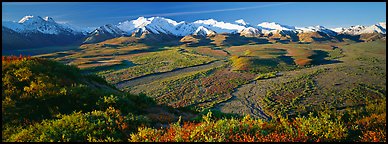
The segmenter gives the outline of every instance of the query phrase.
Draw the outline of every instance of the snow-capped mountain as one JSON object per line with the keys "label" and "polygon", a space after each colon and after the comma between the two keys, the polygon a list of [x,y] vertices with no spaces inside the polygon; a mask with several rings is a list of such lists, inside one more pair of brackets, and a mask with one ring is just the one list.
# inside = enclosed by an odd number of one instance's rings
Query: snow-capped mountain
{"label": "snow-capped mountain", "polygon": [[364,32],[375,31],[379,33],[385,33],[385,30],[380,30],[376,27],[382,27],[383,23],[382,24],[372,28],[367,29],[361,26],[357,29],[329,29],[322,26],[298,27],[290,26],[281,24],[274,22],[265,22],[261,23],[256,26],[252,26],[248,23],[241,19],[237,20],[233,23],[218,21],[214,19],[202,20],[198,20],[190,23],[183,21],[179,22],[169,19],[161,17],[151,17],[149,18],[141,17],[138,18],[133,20],[128,20],[119,23],[115,26],[123,31],[128,35],[134,35],[135,32],[137,36],[138,35],[143,35],[140,33],[153,34],[159,35],[157,34],[171,35],[181,37],[189,35],[208,35],[210,30],[216,34],[220,34],[224,33],[229,34],[234,34],[238,33],[242,36],[251,37],[255,37],[264,34],[264,36],[272,36],[295,37],[299,33],[314,33],[318,32],[326,34],[330,36],[335,36],[339,33],[354,34],[352,33],[358,34],[358,31],[365,30]]}
{"label": "snow-capped mountain", "polygon": [[302,28],[296,27],[296,31],[299,33],[303,33],[316,32],[322,32],[331,36],[334,36],[338,34],[334,31],[329,29],[322,26],[318,26],[320,25],[316,26],[304,27],[300,27]]}
{"label": "snow-capped mountain", "polygon": [[67,27],[71,29],[76,32],[80,32],[84,35],[88,35],[87,34],[92,32],[97,28],[95,27],[81,27],[74,25],[66,23],[59,23],[65,27]]}
{"label": "snow-capped mountain", "polygon": [[383,28],[386,29],[386,22],[381,22],[377,24],[379,25]]}
{"label": "snow-capped mountain", "polygon": [[[43,41],[49,45],[82,43],[95,43],[122,36],[129,36],[152,41],[158,43],[186,37],[187,40],[192,36],[197,38],[221,35],[234,35],[246,37],[261,37],[269,39],[272,42],[280,41],[284,42],[286,41],[293,42],[302,41],[306,42],[339,40],[347,37],[357,38],[352,35],[363,35],[362,39],[370,39],[367,37],[372,37],[376,38],[385,37],[386,31],[386,23],[382,22],[369,26],[352,26],[348,28],[341,28],[329,29],[322,26],[298,27],[290,26],[274,22],[263,22],[256,25],[252,25],[246,22],[242,18],[231,23],[220,21],[213,19],[201,20],[197,20],[193,22],[186,22],[184,21],[178,22],[171,19],[160,17],[140,17],[136,19],[128,20],[115,24],[107,24],[93,29],[87,28],[83,28],[67,24],[58,23],[50,17],[30,16],[25,16],[17,22],[3,21],[2,25],[3,39],[3,46],[11,47],[17,43],[23,43],[23,41],[30,43],[37,43]],[[24,45],[18,47],[32,47],[34,46]],[[379,34],[379,36],[374,36],[371,34]],[[35,46],[42,46],[42,43]]]}
{"label": "snow-capped mountain", "polygon": [[294,40],[297,33],[296,29],[294,26],[290,26],[281,24],[274,22],[264,22],[257,25],[257,28],[261,30],[261,31],[264,35],[265,36],[271,37],[271,36],[275,38],[286,37],[292,37]]}
{"label": "snow-capped mountain", "polygon": [[179,36],[183,36],[191,34],[197,29],[185,22],[179,22],[179,23],[173,20],[165,18],[159,17],[154,17],[148,18],[140,17],[137,19],[128,21],[120,22],[117,26],[117,27],[125,32],[130,35],[134,33],[141,34],[138,32],[143,32],[155,34],[163,34]]}
{"label": "snow-capped mountain", "polygon": [[61,24],[57,23],[50,17],[45,17],[43,18],[39,16],[26,16],[17,22],[3,22],[3,26],[12,30],[19,33],[35,33],[50,34],[54,34],[56,35],[65,33],[70,34],[78,34],[82,33],[82,30],[74,28],[69,25]]}
{"label": "snow-capped mountain", "polygon": [[155,34],[169,34],[177,36],[181,36],[192,35],[201,31],[208,33],[209,30],[215,33],[237,33],[241,31],[247,27],[241,25],[241,23],[247,24],[243,20],[239,20],[240,24],[235,24],[217,21],[213,19],[203,20],[198,20],[191,23],[185,22],[186,21],[178,22],[170,19],[159,17],[152,17],[148,18],[140,17],[134,20],[129,20],[121,22],[117,25],[118,28],[129,34],[131,34],[139,29],[143,29]]}
{"label": "snow-capped mountain", "polygon": [[155,34],[160,34],[160,33],[164,34],[168,34],[180,36],[183,36],[188,34],[187,31],[179,31],[177,28],[178,25],[184,24],[184,22],[177,23],[176,21],[169,19],[158,17],[152,17],[150,23],[146,25],[146,28],[151,32]]}
{"label": "snow-capped mountain", "polygon": [[249,27],[245,28],[239,32],[241,36],[250,37],[256,37],[260,35],[261,34],[260,30],[252,27]]}
{"label": "snow-capped mountain", "polygon": [[92,34],[105,34],[107,33],[113,35],[118,35],[120,36],[126,33],[117,27],[110,24],[108,24],[106,25],[102,26],[93,31]]}
{"label": "snow-capped mountain", "polygon": [[380,22],[380,23],[369,26],[360,26],[362,25],[351,26],[348,28],[337,28],[331,29],[334,31],[340,34],[361,35],[360,34],[376,33],[385,34],[386,34],[386,23],[384,22]]}
{"label": "snow-capped mountain", "polygon": [[355,26],[351,26],[348,28],[337,28],[331,29],[334,31],[340,34],[346,34],[355,35],[359,33],[361,31],[366,28],[365,26],[357,25]]}
{"label": "snow-capped mountain", "polygon": [[98,41],[93,41],[95,42],[104,41],[102,40],[108,39],[115,35],[119,36],[123,36],[125,35],[139,37],[139,38],[146,37],[146,35],[151,35],[178,36],[184,36],[192,34],[199,28],[191,23],[187,23],[183,21],[179,23],[173,20],[165,18],[159,17],[152,17],[150,18],[140,17],[134,20],[127,20],[123,22],[121,22],[116,25],[112,25],[109,27],[116,29],[111,32],[116,33],[114,34],[109,34],[109,36],[101,36],[100,34],[96,33],[92,33],[88,35],[88,39],[86,40],[90,40],[89,36],[90,37],[98,37],[95,35],[98,35],[99,39],[94,39]]}
{"label": "snow-capped mountain", "polygon": [[[152,17],[148,18],[140,17],[134,20],[128,20],[121,22],[114,26],[126,33],[126,35],[143,35],[139,32],[144,32],[148,34],[160,34],[178,36],[180,37],[190,35],[213,35],[216,33],[237,33],[246,27],[236,24],[221,22],[219,22],[213,19],[203,20],[198,20],[194,22],[190,23],[183,21],[179,22],[169,19],[161,17]],[[90,36],[94,35],[92,33]]]}
{"label": "snow-capped mountain", "polygon": [[359,32],[358,34],[371,33],[377,33],[386,34],[385,24],[384,23],[384,27],[379,24],[377,24],[367,27]]}
{"label": "snow-capped mountain", "polygon": [[129,34],[130,34],[141,29],[146,30],[155,34],[160,34],[160,33],[176,35],[177,36],[184,36],[190,34],[191,34],[198,28],[193,25],[185,22],[179,22],[179,23],[173,20],[165,18],[159,17],[153,17],[149,18],[139,17],[138,19],[127,21],[121,22],[116,26],[120,29]]}
{"label": "snow-capped mountain", "polygon": [[235,23],[240,24],[238,25],[245,26],[249,24],[247,23],[242,19],[238,19],[240,20],[236,20]]}
{"label": "snow-capped mountain", "polygon": [[194,22],[193,23],[197,26],[203,26],[207,28],[216,32],[217,33],[236,33],[244,29],[246,27],[235,24],[223,22],[219,22],[213,19],[209,19],[207,20],[198,20]]}
{"label": "snow-capped mountain", "polygon": [[291,31],[295,30],[295,27],[294,26],[290,26],[284,25],[278,23],[272,22],[265,22],[261,23],[257,25],[260,29],[268,31],[277,30],[283,31],[281,30],[287,31]]}
{"label": "snow-capped mountain", "polygon": [[200,36],[209,36],[217,34],[213,31],[206,28],[202,26],[198,27],[198,28],[193,34],[193,35]]}
{"label": "snow-capped mountain", "polygon": [[88,36],[84,42],[85,43],[93,43],[103,41],[109,39],[118,37],[125,36],[126,33],[120,29],[116,26],[109,24],[99,27],[90,33],[89,32]]}
{"label": "snow-capped mountain", "polygon": [[150,23],[151,20],[147,20],[147,19],[143,17],[139,17],[138,19],[129,21],[128,20],[123,22],[121,22],[116,26],[120,29],[128,33],[130,33],[136,29],[137,28],[143,27]]}
{"label": "snow-capped mountain", "polygon": [[176,24],[176,22],[171,20],[168,20],[163,18],[157,17],[153,17],[149,18],[139,17],[138,19],[129,21],[125,21],[118,24],[117,27],[127,33],[131,33],[137,30],[138,29],[145,28],[149,31],[151,31],[156,34],[160,34],[160,32],[165,33],[174,33],[168,28],[173,28]]}
{"label": "snow-capped mountain", "polygon": [[2,22],[2,46],[7,49],[12,49],[31,48],[36,47],[55,46],[75,44],[79,44],[85,36],[86,32],[79,28],[74,27],[68,24],[60,24],[56,22],[50,17],[30,16],[25,16],[17,22],[5,21]]}

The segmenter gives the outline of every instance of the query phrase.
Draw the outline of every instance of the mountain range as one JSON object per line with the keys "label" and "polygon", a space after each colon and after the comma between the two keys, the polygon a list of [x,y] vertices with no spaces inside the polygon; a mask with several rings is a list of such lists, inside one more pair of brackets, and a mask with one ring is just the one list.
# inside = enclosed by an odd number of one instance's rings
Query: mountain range
{"label": "mountain range", "polygon": [[345,28],[338,28],[330,29],[323,26],[297,27],[271,22],[264,22],[257,25],[252,25],[241,19],[231,23],[212,19],[204,20],[199,20],[192,22],[187,22],[183,21],[179,22],[169,19],[161,17],[152,17],[148,18],[142,17],[132,20],[128,20],[115,24],[107,24],[94,29],[82,28],[66,24],[59,24],[50,17],[30,16],[26,16],[17,22],[2,21],[2,43],[3,49],[18,49],[48,46],[77,45],[101,42],[110,39],[124,36],[129,37],[134,37],[142,40],[145,42],[151,42],[155,43],[169,41],[175,41],[179,43],[195,44],[204,39],[211,39],[215,37],[226,37],[233,38],[232,41],[241,41],[241,39],[248,39],[252,40],[257,39],[264,40],[267,42],[280,42],[284,43],[295,42],[304,43],[328,41],[334,42],[343,41],[347,39],[355,41],[371,41],[377,39],[385,39],[386,31],[386,23],[382,22],[369,26],[364,26],[358,25]]}

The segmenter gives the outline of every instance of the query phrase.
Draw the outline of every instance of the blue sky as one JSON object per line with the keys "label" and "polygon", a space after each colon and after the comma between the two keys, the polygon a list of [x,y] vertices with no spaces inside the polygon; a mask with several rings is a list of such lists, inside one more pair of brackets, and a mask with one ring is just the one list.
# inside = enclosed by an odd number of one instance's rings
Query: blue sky
{"label": "blue sky", "polygon": [[2,21],[17,21],[26,15],[42,16],[49,16],[58,22],[64,22],[83,27],[95,27],[107,24],[116,24],[122,21],[134,19],[140,16],[150,17],[153,16],[160,16],[172,19],[178,21],[183,21],[192,22],[196,20],[212,18],[219,21],[232,22],[238,19],[242,19],[251,24],[256,25],[262,22],[276,22],[287,25],[299,27],[321,25],[329,28],[340,27],[347,27],[353,25],[371,25],[380,22],[386,22],[386,2],[287,2],[279,2],[275,3],[269,2],[110,2],[67,2],[69,3],[59,2],[2,2]]}

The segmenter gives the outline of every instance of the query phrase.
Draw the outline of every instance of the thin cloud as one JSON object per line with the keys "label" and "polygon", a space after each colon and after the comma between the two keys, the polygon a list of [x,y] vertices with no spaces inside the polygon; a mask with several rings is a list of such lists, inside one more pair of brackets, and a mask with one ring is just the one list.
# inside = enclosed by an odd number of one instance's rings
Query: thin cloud
{"label": "thin cloud", "polygon": [[294,2],[289,2],[285,3],[272,4],[256,6],[251,7],[233,8],[224,9],[210,10],[198,11],[182,12],[164,13],[147,14],[145,15],[135,15],[129,16],[111,17],[113,18],[128,18],[142,16],[146,17],[157,16],[174,16],[183,15],[198,14],[211,13],[222,12],[231,11],[244,10],[260,8],[269,7],[277,6],[282,5],[292,4]]}

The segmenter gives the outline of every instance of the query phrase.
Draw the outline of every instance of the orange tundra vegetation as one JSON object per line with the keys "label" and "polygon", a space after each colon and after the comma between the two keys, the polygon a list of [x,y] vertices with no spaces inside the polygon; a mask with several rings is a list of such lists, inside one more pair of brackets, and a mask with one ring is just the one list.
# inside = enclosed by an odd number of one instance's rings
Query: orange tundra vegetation
{"label": "orange tundra vegetation", "polygon": [[[316,114],[311,113],[306,116],[293,118],[278,117],[268,121],[251,118],[248,114],[243,118],[214,118],[211,111],[202,116],[202,122],[183,122],[179,121],[170,125],[170,127],[160,129],[156,129],[145,127],[139,127],[138,132],[132,134],[128,140],[133,142],[137,141],[176,142],[260,142],[306,142],[337,141],[356,141],[363,142],[367,141],[380,142],[385,142],[386,129],[385,131],[386,121],[385,112],[378,114],[373,114],[359,115],[360,110],[346,112],[339,114],[332,111],[325,110]],[[347,121],[354,118],[359,119],[355,122]],[[378,106],[371,103],[372,107]]]}
{"label": "orange tundra vegetation", "polygon": [[29,56],[24,56],[20,54],[19,56],[13,56],[15,55],[7,56],[2,56],[2,62],[6,62],[17,61],[26,59],[29,60],[31,59],[31,56],[27,55]]}

